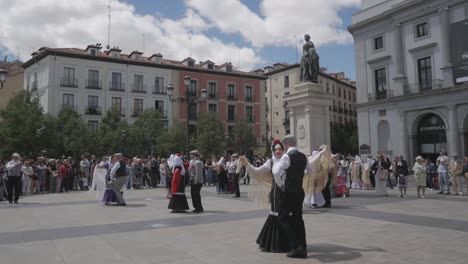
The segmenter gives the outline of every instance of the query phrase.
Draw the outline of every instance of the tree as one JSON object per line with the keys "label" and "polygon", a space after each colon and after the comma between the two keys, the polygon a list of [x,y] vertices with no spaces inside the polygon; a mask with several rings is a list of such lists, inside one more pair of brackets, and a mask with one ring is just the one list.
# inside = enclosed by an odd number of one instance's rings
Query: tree
{"label": "tree", "polygon": [[59,111],[58,118],[58,128],[62,144],[62,151],[58,153],[60,153],[63,155],[70,156],[77,159],[84,153],[88,152],[90,144],[90,135],[88,130],[80,114],[76,112],[73,108],[69,107],[64,107]]}
{"label": "tree", "polygon": [[256,137],[253,132],[254,130],[251,126],[247,121],[241,119],[237,121],[235,126],[233,130],[233,133],[231,137],[234,144],[235,145],[231,145],[231,149],[240,153],[246,154],[256,146]]}
{"label": "tree", "polygon": [[225,141],[224,131],[224,127],[222,122],[216,114],[212,113],[206,113],[201,115],[199,120],[197,124],[197,137],[195,140],[195,145],[197,149],[200,153],[206,157],[210,157],[212,155],[219,155],[223,153],[225,149],[225,144],[223,144]]}
{"label": "tree", "polygon": [[185,124],[179,121],[174,123],[172,127],[168,129],[163,131],[158,138],[159,153],[164,156],[168,156],[169,154],[180,153],[184,152],[185,146]]}
{"label": "tree", "polygon": [[153,108],[149,108],[144,111],[138,118],[130,128],[129,139],[129,146],[128,150],[130,155],[144,155],[146,156],[152,154],[155,149],[158,145],[158,137],[161,133],[163,129],[161,120],[162,116],[159,110]]}
{"label": "tree", "polygon": [[119,152],[124,152],[123,145],[128,145],[125,139],[122,138],[122,130],[129,132],[129,126],[127,122],[120,117],[120,112],[116,109],[112,108],[106,112],[106,114],[102,120],[101,124],[97,132],[92,134],[96,139],[98,148],[97,149],[97,154],[104,155]]}
{"label": "tree", "polygon": [[341,153],[345,155],[348,154],[358,154],[358,133],[357,126],[353,123],[347,123],[344,125],[336,124],[332,125],[331,130],[331,148],[334,153]]}
{"label": "tree", "polygon": [[49,143],[53,140],[54,135],[46,132],[54,129],[48,126],[53,125],[53,120],[48,117],[46,121],[42,112],[43,110],[37,98],[33,97],[31,93],[26,91],[20,91],[11,98],[5,109],[0,111],[0,116],[2,120],[0,122],[0,155],[3,159],[9,157],[13,152],[17,152],[24,156],[32,157],[33,158],[41,154],[43,150],[47,148]]}

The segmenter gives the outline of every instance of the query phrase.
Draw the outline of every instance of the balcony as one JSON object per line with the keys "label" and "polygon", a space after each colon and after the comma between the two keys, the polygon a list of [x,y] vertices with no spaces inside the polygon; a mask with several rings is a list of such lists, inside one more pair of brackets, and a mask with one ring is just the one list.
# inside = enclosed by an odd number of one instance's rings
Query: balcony
{"label": "balcony", "polygon": [[208,95],[208,99],[214,100],[218,98],[217,97],[216,93],[209,93]]}
{"label": "balcony", "polygon": [[88,115],[101,115],[102,113],[102,108],[98,106],[94,105],[90,106],[86,106],[85,110],[85,114]]}
{"label": "balcony", "polygon": [[119,113],[121,117],[124,117],[125,115],[125,108],[122,107],[120,108],[116,106],[111,107],[114,108],[112,109]]}
{"label": "balcony", "polygon": [[345,116],[346,114],[347,116],[349,112],[346,108],[344,111]]}
{"label": "balcony", "polygon": [[74,78],[76,79],[70,78],[61,78],[60,86],[65,87],[70,87],[77,88],[78,86],[78,79]]}
{"label": "balcony", "polygon": [[60,110],[65,109],[70,109],[74,111],[78,112],[78,105],[66,104],[61,104],[60,106]]}
{"label": "balcony", "polygon": [[164,87],[153,85],[152,89],[152,93],[155,94],[166,95],[167,93],[167,89]]}
{"label": "balcony", "polygon": [[254,123],[255,121],[254,117],[252,116],[246,116],[246,121]]}
{"label": "balcony", "polygon": [[339,107],[338,110],[339,113],[343,113],[343,108],[341,107]]}
{"label": "balcony", "polygon": [[332,108],[333,112],[337,112],[337,107],[334,105]]}
{"label": "balcony", "polygon": [[368,101],[371,102],[378,100],[389,99],[393,97],[393,90],[386,90],[376,93],[369,93],[368,96]]}
{"label": "balcony", "polygon": [[246,96],[245,99],[245,101],[249,102],[253,102],[254,100],[254,96],[252,95],[248,96]]}
{"label": "balcony", "polygon": [[125,83],[117,82],[109,82],[109,90],[114,91],[118,91],[122,92],[125,91]]}
{"label": "balcony", "polygon": [[236,100],[235,96],[233,95],[228,95],[227,98],[227,100]]}
{"label": "balcony", "polygon": [[439,89],[443,88],[443,81],[441,80],[435,79],[437,80],[430,80],[425,82],[421,82],[412,84],[404,85],[403,88],[403,92],[406,96],[408,94],[413,94],[432,90]]}
{"label": "balcony", "polygon": [[140,85],[138,85],[132,84],[131,91],[137,93],[147,93],[146,84]]}
{"label": "balcony", "polygon": [[102,89],[102,81],[96,80],[86,80],[86,88],[89,89],[98,89],[98,90]]}

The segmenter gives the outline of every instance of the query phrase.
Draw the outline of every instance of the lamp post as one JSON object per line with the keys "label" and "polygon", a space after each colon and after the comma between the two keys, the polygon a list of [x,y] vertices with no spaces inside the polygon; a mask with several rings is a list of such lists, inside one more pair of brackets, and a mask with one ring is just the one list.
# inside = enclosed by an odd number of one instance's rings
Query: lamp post
{"label": "lamp post", "polygon": [[5,83],[8,72],[6,69],[2,68],[0,68],[0,88],[3,88],[4,84]]}
{"label": "lamp post", "polygon": [[121,130],[121,136],[123,140],[121,150],[123,151],[121,151],[123,156],[125,157],[126,155],[126,140],[128,136],[128,132],[125,130]]}
{"label": "lamp post", "polygon": [[206,101],[207,93],[207,89],[201,89],[201,95],[199,98],[195,90],[193,95],[190,90],[191,80],[190,76],[185,76],[184,79],[185,91],[184,96],[173,97],[173,92],[174,88],[171,83],[167,86],[167,94],[169,98],[169,103],[186,103],[186,134],[185,151],[187,155],[189,151],[189,125],[190,105],[197,105],[198,103],[202,103]]}

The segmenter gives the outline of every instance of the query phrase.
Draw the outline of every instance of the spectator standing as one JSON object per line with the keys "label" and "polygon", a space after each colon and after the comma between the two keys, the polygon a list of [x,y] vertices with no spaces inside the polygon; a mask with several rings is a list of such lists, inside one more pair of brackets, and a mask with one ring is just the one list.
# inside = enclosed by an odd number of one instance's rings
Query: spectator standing
{"label": "spectator standing", "polygon": [[30,160],[26,160],[24,163],[24,164],[21,169],[22,175],[23,175],[22,180],[22,194],[25,195],[30,195],[31,193],[33,173],[33,169],[31,165],[31,161]]}
{"label": "spectator standing", "polygon": [[401,155],[397,155],[395,158],[395,168],[394,168],[396,180],[398,182],[400,193],[400,197],[406,197],[408,184],[409,172],[408,165],[406,161]]}
{"label": "spectator standing", "polygon": [[455,155],[450,163],[450,164],[449,168],[452,179],[452,184],[454,195],[463,195],[464,176],[463,171],[463,161],[458,159]]}
{"label": "spectator standing", "polygon": [[[21,189],[21,183],[22,177],[21,179],[22,171],[21,173],[22,165],[22,164],[20,160],[21,156],[17,153],[13,153],[12,158],[5,166],[8,173],[7,180],[8,178],[7,183],[6,187],[7,187],[8,198],[10,205],[13,201],[17,204],[19,200]],[[14,194],[14,200],[13,197],[13,192]]]}
{"label": "spectator standing", "polygon": [[436,170],[435,164],[430,160],[428,159],[425,160],[426,166],[425,165],[426,171],[426,186],[431,190],[435,189],[434,183],[433,181]]}
{"label": "spectator standing", "polygon": [[[423,198],[425,197],[426,183],[426,171],[424,159],[420,156],[415,157],[415,163],[413,167],[413,170],[416,181],[417,191],[417,197],[419,198]],[[420,194],[422,190],[422,197]]]}
{"label": "spectator standing", "polygon": [[436,161],[438,177],[439,187],[440,191],[439,194],[444,194],[444,187],[445,185],[447,190],[445,194],[448,195],[450,194],[450,190],[448,172],[449,159],[446,155],[446,154],[445,150],[440,150],[439,154],[440,154]]}
{"label": "spectator standing", "polygon": [[463,170],[463,174],[464,176],[465,186],[468,193],[468,156],[465,156],[464,161]]}

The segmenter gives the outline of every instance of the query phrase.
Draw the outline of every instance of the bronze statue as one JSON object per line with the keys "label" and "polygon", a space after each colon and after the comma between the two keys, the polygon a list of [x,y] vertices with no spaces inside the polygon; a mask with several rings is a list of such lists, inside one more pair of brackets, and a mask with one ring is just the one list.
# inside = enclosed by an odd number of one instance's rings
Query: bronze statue
{"label": "bronze statue", "polygon": [[303,46],[303,55],[301,60],[300,69],[300,82],[311,82],[318,83],[319,61],[319,57],[317,53],[314,45],[312,41],[310,41],[310,37],[307,33],[304,37],[306,42]]}

